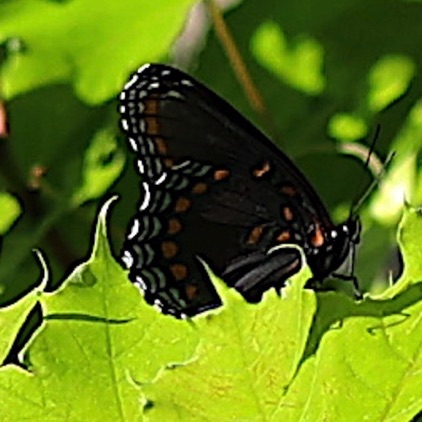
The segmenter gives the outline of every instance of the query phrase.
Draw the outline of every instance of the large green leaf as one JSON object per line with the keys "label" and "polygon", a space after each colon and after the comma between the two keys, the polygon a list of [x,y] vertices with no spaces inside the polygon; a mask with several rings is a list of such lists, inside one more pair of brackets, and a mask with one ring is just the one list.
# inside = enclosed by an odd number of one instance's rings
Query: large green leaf
{"label": "large green leaf", "polygon": [[[302,289],[310,273],[306,269],[292,279],[279,297],[270,291],[259,305],[246,304],[236,292],[227,289],[221,281],[213,280],[223,300],[223,307],[184,322],[163,315],[144,303],[137,289],[127,281],[125,272],[116,264],[110,254],[105,231],[106,204],[100,216],[93,253],[89,261],[78,266],[58,292],[42,294],[39,299],[43,309],[44,321],[24,350],[23,368],[9,364],[0,369],[1,420],[100,420],[107,421],[140,419],[144,413],[148,420],[213,421],[303,420],[392,421],[409,420],[422,409],[422,322],[422,282],[410,283],[403,277],[404,292],[390,298],[367,298],[358,304],[338,293],[316,293]],[[420,262],[414,261],[416,237],[401,235],[403,253],[412,277],[421,278]],[[422,228],[422,215],[410,208],[403,218],[401,234],[406,233],[409,227],[417,233]],[[29,307],[20,304],[35,300],[33,292],[10,313],[4,313],[3,324],[22,321]],[[18,332],[15,323],[6,338]],[[7,352],[10,341],[1,345]]]}
{"label": "large green leaf", "polygon": [[46,84],[61,82],[71,82],[80,96],[88,102],[93,103],[102,102],[118,92],[128,72],[145,61],[157,60],[165,55],[184,22],[187,10],[192,6],[194,0],[156,0],[152,2],[144,0],[88,2],[81,0],[64,1],[16,0],[1,2],[0,7],[0,40],[8,40],[9,44],[20,40],[21,48],[16,51],[12,50],[7,64],[2,73],[2,85],[5,95],[9,98]]}
{"label": "large green leaf", "polygon": [[[105,207],[98,226],[95,246],[90,260],[76,268],[59,291],[52,294],[45,293],[40,300],[45,320],[24,352],[24,361],[26,369],[10,364],[0,368],[0,420],[45,420],[54,421],[65,420],[74,421],[91,420],[95,421],[138,420],[142,412],[141,398],[138,384],[150,380],[161,367],[171,362],[183,362],[189,359],[197,343],[197,334],[187,322],[160,315],[157,311],[142,303],[139,292],[128,281],[124,272],[111,257],[105,234]],[[17,304],[14,312],[9,312],[2,320],[4,325],[11,324],[9,331],[24,317],[27,307]],[[24,301],[29,301],[33,296],[32,292]],[[18,311],[22,316],[16,318]]]}

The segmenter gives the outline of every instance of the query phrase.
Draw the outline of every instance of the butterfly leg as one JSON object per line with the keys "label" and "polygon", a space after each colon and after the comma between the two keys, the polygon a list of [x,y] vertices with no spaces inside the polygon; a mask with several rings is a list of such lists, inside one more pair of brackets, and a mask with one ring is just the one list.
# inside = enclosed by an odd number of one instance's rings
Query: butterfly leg
{"label": "butterfly leg", "polygon": [[357,277],[353,275],[349,275],[339,274],[334,273],[333,276],[344,281],[352,283],[354,296],[356,300],[362,300],[363,298],[363,294],[358,281]]}

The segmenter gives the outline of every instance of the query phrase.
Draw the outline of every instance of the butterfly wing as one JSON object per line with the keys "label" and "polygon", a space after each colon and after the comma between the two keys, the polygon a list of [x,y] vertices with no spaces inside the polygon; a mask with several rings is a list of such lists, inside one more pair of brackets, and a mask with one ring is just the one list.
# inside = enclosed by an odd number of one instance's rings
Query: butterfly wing
{"label": "butterfly wing", "polygon": [[[316,227],[333,227],[328,214],[316,193],[293,163],[264,135],[226,102],[204,86],[181,71],[162,65],[147,65],[134,74],[121,94],[121,125],[137,158],[138,169],[141,174],[141,201],[123,249],[124,260],[130,271],[130,279],[141,286],[148,302],[158,304],[165,313],[192,315],[220,304],[219,298],[208,278],[201,259],[227,282],[236,288],[250,301],[258,301],[263,292],[272,286],[279,286],[301,267],[300,252],[295,248],[273,248],[288,243],[295,243],[305,248],[318,241]],[[315,233],[309,233],[311,225]]]}

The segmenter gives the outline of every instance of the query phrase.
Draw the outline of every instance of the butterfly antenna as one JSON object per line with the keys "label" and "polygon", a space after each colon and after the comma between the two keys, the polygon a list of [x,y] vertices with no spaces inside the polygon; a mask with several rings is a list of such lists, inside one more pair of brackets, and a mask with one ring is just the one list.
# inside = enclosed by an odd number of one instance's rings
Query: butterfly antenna
{"label": "butterfly antenna", "polygon": [[388,167],[392,161],[395,155],[395,152],[391,152],[385,161],[382,165],[381,171],[376,174],[374,179],[372,182],[360,198],[352,207],[350,213],[350,217],[356,216],[358,214],[358,210],[362,207],[363,204],[375,189],[379,185],[385,174]]}
{"label": "butterfly antenna", "polygon": [[372,182],[362,195],[359,195],[358,199],[354,201],[350,209],[349,218],[355,217],[358,213],[358,211],[377,186],[379,185],[385,173],[388,166],[396,153],[391,153],[383,163],[374,152],[376,143],[379,138],[381,128],[378,123],[370,147],[366,148],[362,145],[354,143],[343,144],[340,149],[343,153],[349,154],[362,159],[362,162],[365,158],[364,168],[369,169],[374,178]]}
{"label": "butterfly antenna", "polygon": [[381,127],[380,124],[377,124],[374,136],[369,149],[366,161],[364,166],[365,168],[369,168],[370,160],[374,152],[376,141],[378,140],[380,132]]}

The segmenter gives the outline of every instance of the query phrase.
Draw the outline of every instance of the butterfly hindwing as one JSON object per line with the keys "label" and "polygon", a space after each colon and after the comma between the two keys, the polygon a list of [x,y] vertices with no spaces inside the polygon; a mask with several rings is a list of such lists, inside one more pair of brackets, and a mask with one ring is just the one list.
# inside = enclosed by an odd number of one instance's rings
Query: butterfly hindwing
{"label": "butterfly hindwing", "polygon": [[301,264],[298,248],[274,248],[291,243],[299,245],[311,254],[316,247],[325,246],[326,233],[334,227],[318,196],[294,164],[257,129],[226,102],[195,80],[182,72],[164,65],[147,65],[135,73],[124,89],[120,98],[121,125],[136,156],[140,179],[141,199],[123,250],[124,261],[130,270],[130,278],[143,288],[147,302],[158,304],[164,312],[176,315],[191,315],[219,305],[220,301],[207,275],[201,260],[205,262],[230,285],[238,290],[250,301],[257,301],[269,287],[280,287],[289,276],[298,271]]}

